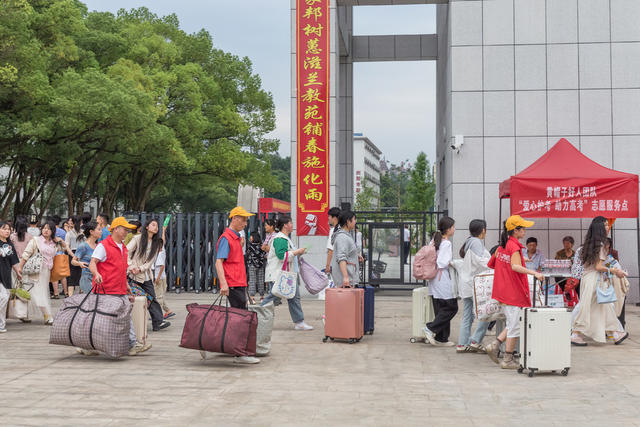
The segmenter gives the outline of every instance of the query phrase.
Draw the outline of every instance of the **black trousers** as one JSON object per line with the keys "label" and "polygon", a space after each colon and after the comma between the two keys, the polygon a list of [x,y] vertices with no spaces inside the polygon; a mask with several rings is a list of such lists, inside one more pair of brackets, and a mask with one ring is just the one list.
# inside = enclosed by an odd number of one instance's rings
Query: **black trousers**
{"label": "black trousers", "polygon": [[229,301],[229,305],[234,308],[247,309],[247,287],[229,287],[229,295],[228,299]]}
{"label": "black trousers", "polygon": [[618,318],[624,329],[626,326],[625,315],[626,297],[625,297],[620,316]]}
{"label": "black trousers", "polygon": [[152,319],[152,327],[154,330],[157,329],[164,320],[162,309],[156,298],[153,282],[150,280],[144,282],[140,285],[146,294],[152,297],[152,299],[148,309]]}
{"label": "black trousers", "polygon": [[411,247],[411,243],[409,242],[403,242],[403,264],[407,264],[407,262],[410,252]]}
{"label": "black trousers", "polygon": [[427,323],[427,328],[435,334],[435,339],[440,342],[446,342],[449,340],[450,332],[450,321],[454,318],[458,311],[458,304],[457,299],[442,299],[432,298],[435,315],[435,319],[431,322]]}

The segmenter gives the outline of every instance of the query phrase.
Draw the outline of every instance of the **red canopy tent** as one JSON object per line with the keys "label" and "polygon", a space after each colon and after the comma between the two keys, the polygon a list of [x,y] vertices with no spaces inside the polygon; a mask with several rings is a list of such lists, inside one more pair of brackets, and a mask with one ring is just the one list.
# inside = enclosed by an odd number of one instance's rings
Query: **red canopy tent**
{"label": "red canopy tent", "polygon": [[[499,192],[500,199],[510,198],[510,207],[511,215],[519,215],[535,218],[592,218],[598,216],[609,218],[637,218],[638,262],[640,267],[640,222],[638,218],[638,194],[639,186],[638,175],[612,170],[593,161],[583,154],[568,141],[563,138],[535,162],[518,174],[500,183]],[[500,203],[499,224],[502,224],[502,203]]]}

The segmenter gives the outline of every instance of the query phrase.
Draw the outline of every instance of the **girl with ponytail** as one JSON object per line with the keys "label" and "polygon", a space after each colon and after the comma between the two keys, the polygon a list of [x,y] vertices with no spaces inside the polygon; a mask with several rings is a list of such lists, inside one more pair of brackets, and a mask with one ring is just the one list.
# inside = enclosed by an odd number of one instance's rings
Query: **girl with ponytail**
{"label": "girl with ponytail", "polygon": [[458,309],[458,305],[457,300],[453,294],[451,279],[448,268],[452,260],[452,246],[451,239],[455,232],[455,221],[451,218],[447,216],[443,216],[438,223],[438,228],[433,237],[433,243],[437,253],[437,260],[436,260],[438,271],[436,277],[429,282],[429,294],[433,297],[433,302],[435,317],[433,321],[428,323],[424,329],[427,340],[433,345],[440,346],[452,346],[456,344],[449,341],[450,329],[450,322],[457,313]]}

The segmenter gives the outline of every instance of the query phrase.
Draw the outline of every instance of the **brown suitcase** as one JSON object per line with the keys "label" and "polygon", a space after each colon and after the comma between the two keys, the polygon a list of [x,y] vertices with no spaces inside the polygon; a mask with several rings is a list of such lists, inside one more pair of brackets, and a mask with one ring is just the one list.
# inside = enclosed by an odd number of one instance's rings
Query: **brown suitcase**
{"label": "brown suitcase", "polygon": [[329,339],[341,339],[348,340],[350,344],[361,340],[364,334],[364,289],[358,288],[326,288],[325,311],[325,336],[322,342],[326,342]]}

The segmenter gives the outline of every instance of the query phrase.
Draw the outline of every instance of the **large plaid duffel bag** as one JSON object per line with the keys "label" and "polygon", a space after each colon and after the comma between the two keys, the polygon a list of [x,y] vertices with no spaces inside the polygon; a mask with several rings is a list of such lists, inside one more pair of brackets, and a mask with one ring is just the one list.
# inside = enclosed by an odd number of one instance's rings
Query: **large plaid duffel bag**
{"label": "large plaid duffel bag", "polygon": [[55,315],[50,336],[50,344],[73,346],[88,350],[96,350],[116,359],[129,353],[129,336],[132,306],[129,301],[127,296],[98,294],[92,293],[86,295],[80,294],[74,295],[65,299],[60,309]]}

